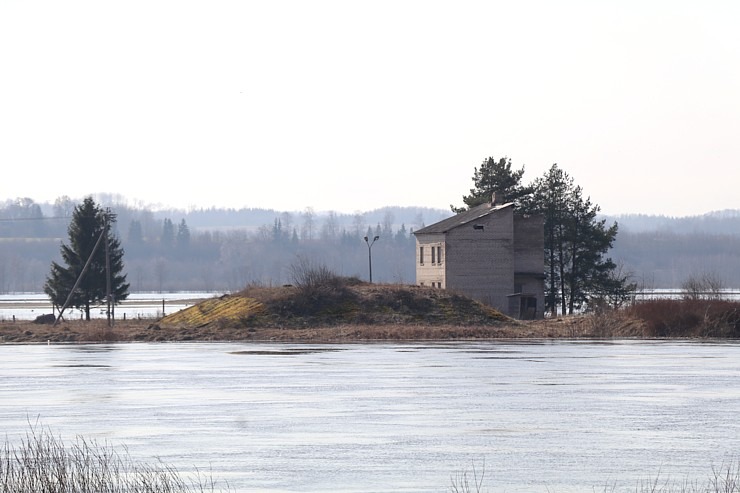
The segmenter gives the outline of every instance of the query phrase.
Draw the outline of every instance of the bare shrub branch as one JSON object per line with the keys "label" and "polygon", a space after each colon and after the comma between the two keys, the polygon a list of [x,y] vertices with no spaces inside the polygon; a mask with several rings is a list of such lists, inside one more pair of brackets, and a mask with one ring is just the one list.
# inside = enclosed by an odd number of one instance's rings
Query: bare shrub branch
{"label": "bare shrub branch", "polygon": [[331,290],[342,287],[342,278],[325,265],[313,262],[306,257],[298,255],[296,261],[289,267],[291,279],[294,285],[299,289],[307,293],[315,292],[321,290]]}
{"label": "bare shrub branch", "polygon": [[684,299],[689,300],[719,300],[723,299],[726,287],[721,277],[714,273],[705,273],[698,275],[690,275],[681,285],[682,294]]}

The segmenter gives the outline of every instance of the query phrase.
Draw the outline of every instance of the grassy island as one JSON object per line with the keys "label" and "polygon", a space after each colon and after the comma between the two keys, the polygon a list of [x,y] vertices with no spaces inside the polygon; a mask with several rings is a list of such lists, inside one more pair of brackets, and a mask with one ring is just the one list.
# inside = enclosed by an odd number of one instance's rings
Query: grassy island
{"label": "grassy island", "polygon": [[193,306],[159,319],[117,321],[109,328],[105,320],[81,321],[63,321],[56,326],[29,321],[0,322],[0,343],[48,343],[203,341],[352,342],[363,341],[465,340],[555,338],[734,338],[740,336],[740,303],[718,299],[642,300],[621,309],[528,321],[514,320],[489,307],[455,292],[419,286],[391,284],[367,284],[356,279],[327,274],[298,284],[275,287],[250,287],[240,292],[207,299]]}

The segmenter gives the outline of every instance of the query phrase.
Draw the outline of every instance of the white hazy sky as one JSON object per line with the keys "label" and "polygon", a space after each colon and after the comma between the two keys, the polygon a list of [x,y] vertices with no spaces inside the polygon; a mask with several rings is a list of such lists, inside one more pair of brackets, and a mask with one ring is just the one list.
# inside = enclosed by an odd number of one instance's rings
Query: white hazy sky
{"label": "white hazy sky", "polygon": [[531,181],[556,162],[609,214],[644,213],[682,216],[740,206],[740,1],[403,1],[91,0],[0,0],[0,199],[30,197],[40,202],[101,192],[121,194],[135,203],[189,208],[216,206],[352,212],[394,204],[447,208],[470,189],[473,170],[486,156],[509,156],[516,167],[525,166],[525,181]]}

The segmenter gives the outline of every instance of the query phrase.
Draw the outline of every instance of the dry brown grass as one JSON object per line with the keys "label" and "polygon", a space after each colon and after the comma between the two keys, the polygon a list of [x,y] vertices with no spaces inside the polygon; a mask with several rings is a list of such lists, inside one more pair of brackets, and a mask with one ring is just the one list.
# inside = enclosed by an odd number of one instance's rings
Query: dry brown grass
{"label": "dry brown grass", "polygon": [[[128,321],[108,328],[103,321],[75,321],[63,323],[56,327],[38,325],[28,322],[0,325],[0,343],[86,343],[119,342],[218,341],[255,341],[336,343],[349,342],[394,341],[438,341],[473,340],[612,337],[594,329],[595,323],[588,317],[565,317],[536,321],[510,321],[492,325],[425,324],[421,323],[347,324],[298,328],[260,327],[236,327],[212,325],[197,327],[159,326],[154,320]],[[633,337],[626,333],[614,337]],[[634,337],[640,337],[636,330]]]}
{"label": "dry brown grass", "polygon": [[740,302],[716,299],[691,299],[673,300],[666,299],[662,300],[650,300],[637,303],[625,310],[625,315],[644,321],[646,337],[711,337],[734,338],[740,337]]}
{"label": "dry brown grass", "polygon": [[497,325],[513,322],[497,311],[478,302],[452,292],[426,287],[361,283],[353,279],[332,278],[326,286],[314,286],[310,289],[288,286],[273,288],[251,287],[240,293],[207,301],[176,314],[163,318],[158,324],[161,329],[177,327],[190,329],[198,327],[240,328],[247,329],[265,328],[296,329],[345,326],[436,326],[440,325],[479,326]]}
{"label": "dry brown grass", "polygon": [[0,324],[0,343],[43,343],[201,341],[265,341],[310,342],[473,340],[510,338],[573,338],[740,337],[740,303],[717,300],[661,300],[639,303],[622,310],[533,321],[515,321],[477,302],[448,291],[414,286],[350,284],[341,288],[347,291],[336,304],[326,303],[326,298],[308,311],[305,307],[306,300],[295,301],[297,289],[289,286],[274,288],[252,287],[236,295],[210,299],[159,320],[116,321],[114,327],[108,327],[105,320],[81,321],[64,321],[56,327],[25,322]]}

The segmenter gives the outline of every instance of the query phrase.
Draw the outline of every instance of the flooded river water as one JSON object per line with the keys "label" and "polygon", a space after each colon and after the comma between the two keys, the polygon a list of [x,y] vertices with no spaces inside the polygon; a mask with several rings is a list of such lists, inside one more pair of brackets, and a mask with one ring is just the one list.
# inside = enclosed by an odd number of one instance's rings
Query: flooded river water
{"label": "flooded river water", "polygon": [[740,454],[740,345],[726,343],[617,341],[593,342],[303,345],[269,344],[221,344],[0,345],[0,427],[11,443],[29,430],[28,422],[38,420],[63,439],[81,435],[125,447],[134,459],[148,461],[157,457],[183,471],[208,470],[240,492],[411,492],[448,491],[451,476],[462,470],[485,469],[485,488],[493,492],[601,492],[606,484],[633,491],[636,483],[654,477],[707,480],[712,468],[736,462]]}

